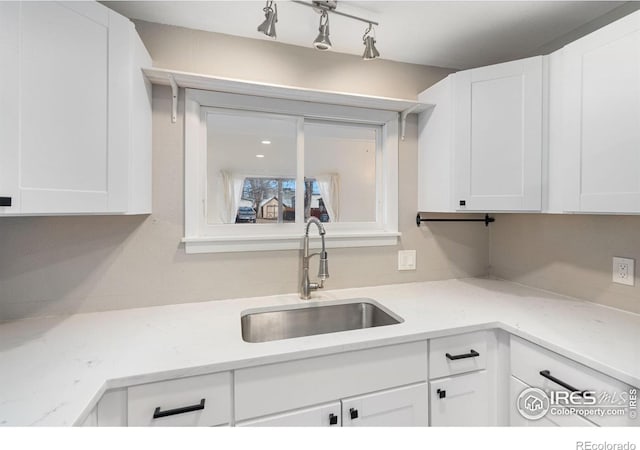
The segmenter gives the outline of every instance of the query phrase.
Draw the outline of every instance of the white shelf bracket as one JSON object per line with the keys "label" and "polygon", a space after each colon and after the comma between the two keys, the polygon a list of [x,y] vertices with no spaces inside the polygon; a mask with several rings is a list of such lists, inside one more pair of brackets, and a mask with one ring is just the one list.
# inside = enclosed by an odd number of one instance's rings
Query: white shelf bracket
{"label": "white shelf bracket", "polygon": [[416,110],[421,105],[417,104],[401,112],[400,116],[401,126],[401,140],[404,141],[405,139],[406,122],[407,116]]}
{"label": "white shelf bracket", "polygon": [[169,79],[171,87],[172,93],[172,109],[171,122],[176,124],[177,120],[178,95],[179,90],[178,86],[173,75],[169,75]]}

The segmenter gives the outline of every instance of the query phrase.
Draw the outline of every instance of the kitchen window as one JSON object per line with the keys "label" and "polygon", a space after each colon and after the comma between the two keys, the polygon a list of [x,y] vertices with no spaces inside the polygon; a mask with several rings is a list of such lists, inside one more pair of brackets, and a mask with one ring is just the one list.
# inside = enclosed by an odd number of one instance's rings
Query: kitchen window
{"label": "kitchen window", "polygon": [[397,112],[187,89],[185,127],[185,246],[187,253],[296,249],[300,247],[304,222],[313,215],[326,224],[328,247],[349,247],[383,245],[396,245],[399,234],[397,228]]}

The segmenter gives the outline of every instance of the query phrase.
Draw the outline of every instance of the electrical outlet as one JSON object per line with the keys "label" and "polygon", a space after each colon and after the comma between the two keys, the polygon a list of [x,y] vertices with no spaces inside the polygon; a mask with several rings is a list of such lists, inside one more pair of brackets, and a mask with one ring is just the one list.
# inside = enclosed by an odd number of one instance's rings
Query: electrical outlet
{"label": "electrical outlet", "polygon": [[614,257],[613,258],[612,281],[615,283],[632,286],[634,286],[635,282],[635,273],[634,268],[635,264],[635,260],[630,258]]}
{"label": "electrical outlet", "polygon": [[416,250],[399,250],[398,253],[398,271],[411,270],[416,270]]}

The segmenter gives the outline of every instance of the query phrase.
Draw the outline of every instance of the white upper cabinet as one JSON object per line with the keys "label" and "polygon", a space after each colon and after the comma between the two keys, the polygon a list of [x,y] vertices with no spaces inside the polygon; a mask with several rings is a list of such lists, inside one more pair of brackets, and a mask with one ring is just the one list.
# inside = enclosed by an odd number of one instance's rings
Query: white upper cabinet
{"label": "white upper cabinet", "polygon": [[562,146],[566,183],[564,190],[564,210],[572,212],[597,213],[640,213],[640,12],[636,12],[566,46],[563,50]]}
{"label": "white upper cabinet", "polygon": [[536,57],[455,73],[454,82],[454,202],[457,210],[487,211],[539,211],[541,207],[541,180],[543,81],[543,57]]}
{"label": "white upper cabinet", "polygon": [[0,197],[11,198],[11,206],[0,206],[0,215],[27,214],[149,213],[151,194],[150,86],[144,79],[140,68],[151,65],[150,58],[129,20],[94,2],[2,2],[0,6],[0,103],[4,106],[0,111]]}
{"label": "white upper cabinet", "polygon": [[536,57],[455,73],[418,96],[421,102],[436,105],[430,110],[421,114],[419,144],[419,210],[442,212],[465,211],[541,211],[543,93],[543,57]]}

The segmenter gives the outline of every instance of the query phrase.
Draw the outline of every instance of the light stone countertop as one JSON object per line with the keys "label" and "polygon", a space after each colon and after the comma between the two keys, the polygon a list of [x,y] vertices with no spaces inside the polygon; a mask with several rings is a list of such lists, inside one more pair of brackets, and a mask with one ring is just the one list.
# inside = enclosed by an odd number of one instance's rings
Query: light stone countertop
{"label": "light stone countertop", "polygon": [[372,298],[404,319],[403,324],[262,343],[246,343],[241,338],[240,315],[245,310],[270,306],[308,304],[294,294],[174,305],[24,320],[0,324],[0,425],[9,426],[35,425],[50,426],[75,424],[84,418],[107,389],[326,354],[418,340],[482,329],[501,328],[632,385],[640,387],[640,315],[626,312],[502,281],[473,278],[316,292],[311,302],[360,297]]}

